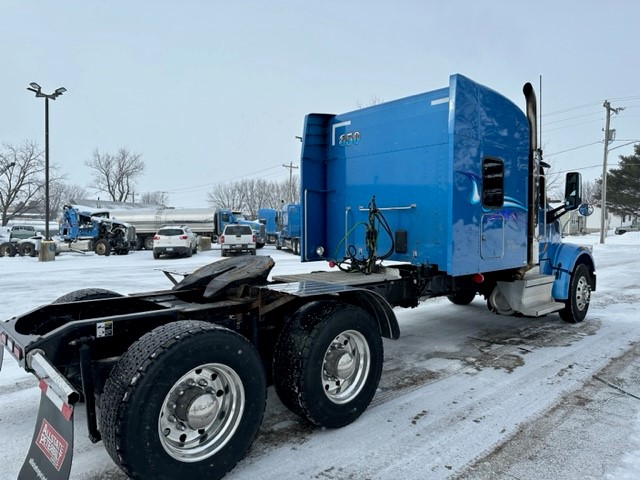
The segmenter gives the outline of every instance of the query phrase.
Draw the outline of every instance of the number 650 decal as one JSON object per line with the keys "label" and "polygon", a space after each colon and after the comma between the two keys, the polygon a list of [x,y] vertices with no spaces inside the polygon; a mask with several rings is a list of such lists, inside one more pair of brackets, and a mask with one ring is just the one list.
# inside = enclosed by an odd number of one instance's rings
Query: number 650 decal
{"label": "number 650 decal", "polygon": [[339,140],[339,146],[345,146],[356,145],[360,143],[361,135],[359,131],[351,132],[340,135]]}

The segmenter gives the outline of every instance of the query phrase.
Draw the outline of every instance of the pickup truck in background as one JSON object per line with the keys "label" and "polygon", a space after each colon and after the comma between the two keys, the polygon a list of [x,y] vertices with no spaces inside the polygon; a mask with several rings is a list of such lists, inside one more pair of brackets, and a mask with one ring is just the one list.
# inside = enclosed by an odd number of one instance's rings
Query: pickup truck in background
{"label": "pickup truck in background", "polygon": [[37,233],[35,227],[28,225],[12,225],[9,232],[10,241],[15,242],[22,240],[27,239],[36,235]]}
{"label": "pickup truck in background", "polygon": [[256,255],[256,236],[249,225],[231,224],[225,227],[223,232],[219,239],[219,243],[221,247],[221,256],[226,257],[230,253],[235,253],[248,252],[252,255]]}
{"label": "pickup truck in background", "polygon": [[635,232],[640,231],[640,225],[639,225],[637,220],[635,220],[629,225],[616,227],[615,230],[615,234],[620,235],[621,235],[628,232]]}

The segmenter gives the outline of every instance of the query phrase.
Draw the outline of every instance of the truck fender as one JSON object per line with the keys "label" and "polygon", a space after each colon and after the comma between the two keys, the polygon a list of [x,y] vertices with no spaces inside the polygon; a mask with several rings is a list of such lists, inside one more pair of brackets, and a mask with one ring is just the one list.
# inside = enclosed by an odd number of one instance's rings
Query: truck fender
{"label": "truck fender", "polygon": [[552,291],[553,298],[557,300],[567,300],[569,295],[569,291],[572,274],[578,264],[583,264],[587,266],[591,277],[591,290],[595,292],[596,286],[596,280],[595,263],[591,253],[586,247],[569,244],[562,244],[557,250],[553,258],[550,273],[554,273],[556,277]]}
{"label": "truck fender", "polygon": [[270,285],[265,288],[281,292],[293,297],[297,297],[304,300],[295,303],[300,307],[315,301],[328,300],[338,300],[343,303],[350,304],[362,308],[375,319],[379,327],[380,335],[385,338],[398,339],[400,335],[399,325],[392,307],[382,295],[367,289],[343,285],[338,286],[328,283],[317,283],[310,289],[305,290],[304,282],[287,283]]}
{"label": "truck fender", "polygon": [[391,306],[384,297],[377,293],[366,289],[351,289],[340,294],[340,297],[350,304],[356,305],[367,311],[378,323],[381,336],[395,340],[400,337],[400,330],[398,322],[394,312]]}

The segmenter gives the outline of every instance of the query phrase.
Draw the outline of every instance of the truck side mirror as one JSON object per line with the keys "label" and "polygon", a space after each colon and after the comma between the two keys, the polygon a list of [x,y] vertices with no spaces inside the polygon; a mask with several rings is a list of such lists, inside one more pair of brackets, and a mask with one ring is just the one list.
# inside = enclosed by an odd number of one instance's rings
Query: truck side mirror
{"label": "truck side mirror", "polygon": [[581,196],[582,189],[581,174],[578,172],[570,172],[566,174],[565,193],[565,210],[568,211],[575,210],[581,203]]}
{"label": "truck side mirror", "polygon": [[589,216],[594,213],[594,208],[592,205],[586,204],[581,204],[578,209],[578,212],[583,216]]}

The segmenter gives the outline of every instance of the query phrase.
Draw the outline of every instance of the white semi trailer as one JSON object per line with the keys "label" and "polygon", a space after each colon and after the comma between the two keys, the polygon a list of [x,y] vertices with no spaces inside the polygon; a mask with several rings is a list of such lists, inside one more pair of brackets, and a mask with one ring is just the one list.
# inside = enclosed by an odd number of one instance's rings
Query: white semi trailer
{"label": "white semi trailer", "polygon": [[263,246],[266,241],[264,226],[257,222],[246,220],[242,212],[226,209],[204,208],[154,208],[152,209],[133,209],[113,210],[109,211],[109,217],[133,225],[136,230],[138,248],[145,248],[149,250],[153,249],[153,238],[156,232],[164,225],[185,225],[190,227],[196,234],[210,237],[215,242],[227,223],[245,223],[250,225],[256,234],[259,246]]}

